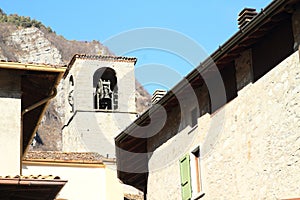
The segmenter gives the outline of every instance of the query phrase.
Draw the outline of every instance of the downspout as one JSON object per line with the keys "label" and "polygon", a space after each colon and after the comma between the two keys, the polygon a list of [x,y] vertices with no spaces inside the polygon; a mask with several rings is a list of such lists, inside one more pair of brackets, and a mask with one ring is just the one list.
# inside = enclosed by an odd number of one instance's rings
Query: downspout
{"label": "downspout", "polygon": [[47,102],[51,99],[55,97],[57,93],[57,90],[54,86],[54,88],[51,95],[45,98],[34,104],[30,106],[29,106],[22,111],[22,116],[26,113],[38,107]]}
{"label": "downspout", "polygon": [[[24,115],[25,114],[30,111],[33,110],[38,107],[46,103],[51,99],[55,97],[57,93],[57,90],[55,86],[52,91],[52,94],[36,103],[30,106],[29,106],[22,111],[21,114],[22,119]],[[22,157],[24,156],[21,156],[20,165],[20,175],[22,175]],[[21,145],[20,153],[22,153],[19,155],[24,155],[23,152],[22,147],[23,149],[23,145]],[[20,143],[22,144],[23,138],[23,134],[21,134],[21,139]],[[23,126],[21,129],[23,130]]]}

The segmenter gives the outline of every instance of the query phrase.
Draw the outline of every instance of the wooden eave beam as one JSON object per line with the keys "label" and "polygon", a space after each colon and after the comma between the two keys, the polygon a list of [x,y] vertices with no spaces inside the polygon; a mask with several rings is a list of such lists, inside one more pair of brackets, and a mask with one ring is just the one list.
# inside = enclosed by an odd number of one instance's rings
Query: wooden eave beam
{"label": "wooden eave beam", "polygon": [[54,66],[47,65],[33,64],[28,64],[12,62],[0,62],[0,68],[7,69],[28,70],[31,71],[51,72],[64,73],[65,73],[66,67]]}

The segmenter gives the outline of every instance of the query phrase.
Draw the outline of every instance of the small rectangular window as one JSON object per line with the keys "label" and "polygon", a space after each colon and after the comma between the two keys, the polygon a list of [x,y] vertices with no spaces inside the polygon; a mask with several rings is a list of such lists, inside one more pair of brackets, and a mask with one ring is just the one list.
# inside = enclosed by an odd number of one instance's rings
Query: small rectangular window
{"label": "small rectangular window", "polygon": [[196,149],[192,151],[193,167],[192,171],[193,175],[192,180],[193,178],[193,184],[194,192],[196,192],[198,194],[202,192],[201,185],[200,162],[200,149],[198,146]]}
{"label": "small rectangular window", "polygon": [[186,155],[180,159],[180,169],[181,181],[182,199],[185,200],[196,200],[201,198],[205,195],[202,191],[201,176],[200,155],[200,148],[199,146],[196,148],[190,153]]}
{"label": "small rectangular window", "polygon": [[191,125],[193,128],[196,124],[197,126],[197,121],[198,117],[197,108],[194,108],[191,112]]}

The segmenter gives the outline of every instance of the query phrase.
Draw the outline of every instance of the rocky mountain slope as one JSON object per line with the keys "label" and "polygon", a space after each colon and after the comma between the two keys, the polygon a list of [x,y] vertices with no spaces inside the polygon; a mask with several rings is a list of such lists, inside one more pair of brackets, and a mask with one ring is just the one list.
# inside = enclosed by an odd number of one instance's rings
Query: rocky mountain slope
{"label": "rocky mountain slope", "polygon": [[[47,28],[39,22],[34,21],[29,18],[20,17],[12,14],[10,19],[0,8],[0,60],[5,61],[14,61],[26,63],[39,63],[55,65],[67,65],[75,53],[83,54],[100,55],[114,55],[108,48],[104,46],[98,41],[71,41],[66,39],[62,36],[59,36],[48,27]],[[38,132],[44,145],[37,145],[38,150],[61,150],[61,125],[60,118],[61,114],[59,101],[56,99],[52,100],[40,127]],[[137,111],[142,112],[150,106],[150,96],[138,82],[136,82],[136,93]]]}

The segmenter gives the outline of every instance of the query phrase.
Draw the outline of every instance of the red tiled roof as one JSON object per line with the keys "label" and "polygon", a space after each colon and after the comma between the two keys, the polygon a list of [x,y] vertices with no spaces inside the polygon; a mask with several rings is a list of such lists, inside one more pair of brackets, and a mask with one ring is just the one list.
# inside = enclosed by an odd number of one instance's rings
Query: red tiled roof
{"label": "red tiled roof", "polygon": [[22,69],[20,68],[22,67],[27,70],[32,70],[36,69],[36,70],[40,69],[45,70],[45,69],[50,71],[52,69],[50,68],[61,70],[59,69],[63,69],[64,72],[67,67],[67,65],[52,64],[44,63],[26,62],[13,61],[9,60],[8,61],[4,60],[0,60],[0,65],[3,66],[8,65],[12,68],[14,67],[18,69]]}
{"label": "red tiled roof", "polygon": [[13,177],[9,176],[3,177],[5,178],[0,177],[0,188],[1,186],[0,195],[0,199],[30,199],[49,200],[53,200],[68,181],[58,179],[59,177],[48,175],[50,176],[40,176],[42,175],[34,176],[15,176]]}
{"label": "red tiled roof", "polygon": [[103,164],[104,161],[111,162],[115,162],[115,159],[110,158],[106,158],[101,155],[97,153],[91,152],[67,152],[47,151],[29,151],[31,152],[27,152],[27,153],[23,160],[26,161],[49,161],[68,162],[89,163],[94,163]]}
{"label": "red tiled roof", "polygon": [[137,58],[131,57],[118,56],[106,55],[93,55],[79,54],[75,54],[72,58],[68,65],[68,68],[66,72],[64,77],[62,78],[65,78],[69,71],[71,66],[73,65],[76,59],[96,60],[108,61],[121,62],[134,62],[135,65],[137,61]]}
{"label": "red tiled roof", "polygon": [[131,57],[118,56],[104,55],[92,55],[80,54],[76,54],[73,58],[85,59],[102,60],[114,61],[127,62],[136,62],[137,60],[137,58]]}
{"label": "red tiled roof", "polygon": [[143,195],[135,194],[124,194],[125,199],[128,200],[143,200],[143,198],[144,200]]}
{"label": "red tiled roof", "polygon": [[4,177],[0,176],[0,179],[4,180],[5,179],[19,179],[26,180],[33,179],[37,180],[35,179],[44,180],[59,180],[60,178],[59,176],[47,175],[23,175],[19,176],[21,175],[12,176],[8,175]]}

